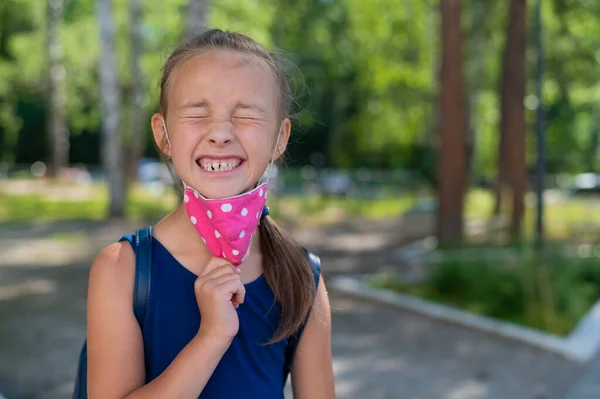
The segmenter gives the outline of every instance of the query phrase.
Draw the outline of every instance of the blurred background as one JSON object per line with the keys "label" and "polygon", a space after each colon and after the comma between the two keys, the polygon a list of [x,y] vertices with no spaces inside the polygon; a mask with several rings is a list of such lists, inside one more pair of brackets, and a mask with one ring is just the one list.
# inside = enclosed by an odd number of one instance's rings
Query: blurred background
{"label": "blurred background", "polygon": [[[275,166],[271,213],[302,244],[321,256],[333,308],[333,350],[337,392],[339,398],[467,399],[486,398],[600,398],[600,364],[595,355],[600,333],[593,307],[600,298],[600,156],[600,1],[590,0],[0,0],[0,398],[70,398],[79,351],[85,335],[85,305],[90,262],[102,247],[146,224],[154,223],[176,206],[180,195],[153,143],[149,118],[158,108],[158,84],[163,60],[185,34],[212,27],[246,33],[273,51],[282,51],[289,62],[298,108],[286,162]],[[456,320],[450,308],[522,328],[511,336]],[[547,340],[565,342],[582,336],[583,358],[543,343]],[[445,306],[428,311],[410,302]],[[382,291],[396,299],[381,301]]]}

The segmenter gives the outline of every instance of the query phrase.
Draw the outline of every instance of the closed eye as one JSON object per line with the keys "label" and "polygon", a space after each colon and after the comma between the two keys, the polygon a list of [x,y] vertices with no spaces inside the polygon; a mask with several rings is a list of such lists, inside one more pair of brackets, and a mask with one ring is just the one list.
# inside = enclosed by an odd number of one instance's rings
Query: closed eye
{"label": "closed eye", "polygon": [[234,116],[233,118],[237,120],[248,121],[264,121],[264,118],[257,116]]}
{"label": "closed eye", "polygon": [[187,118],[185,119],[198,120],[204,120],[208,118],[208,116],[188,116],[184,118]]}

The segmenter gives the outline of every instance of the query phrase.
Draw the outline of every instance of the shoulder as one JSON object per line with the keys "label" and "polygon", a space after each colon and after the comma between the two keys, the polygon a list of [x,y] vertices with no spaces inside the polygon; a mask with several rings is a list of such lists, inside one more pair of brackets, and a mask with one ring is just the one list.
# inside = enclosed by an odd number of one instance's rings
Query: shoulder
{"label": "shoulder", "polygon": [[89,286],[90,295],[94,293],[95,288],[111,288],[111,292],[115,294],[119,292],[127,293],[129,289],[132,290],[135,271],[135,254],[129,242],[125,241],[122,241],[112,244],[104,248],[97,256],[94,260],[90,269]]}
{"label": "shoulder", "polygon": [[106,397],[108,392],[120,392],[118,398],[144,384],[143,360],[143,339],[133,311],[133,299],[135,272],[135,255],[130,243],[125,240],[109,245],[100,252],[93,262],[90,271],[87,304],[87,330],[88,390],[90,397],[101,396]]}
{"label": "shoulder", "polygon": [[311,312],[307,323],[319,323],[328,330],[330,329],[330,320],[331,316],[330,311],[330,304],[329,297],[325,283],[321,277],[317,283],[317,289],[315,297],[313,303]]}
{"label": "shoulder", "polygon": [[135,263],[135,255],[131,246],[128,241],[121,241],[112,244],[104,248],[93,261],[91,272],[96,274],[100,273],[102,274],[123,273],[128,269],[133,270]]}
{"label": "shoulder", "polygon": [[[331,316],[330,303],[324,279],[319,278],[316,293],[309,317],[299,342],[292,369],[292,385],[295,398],[335,398],[333,379],[331,347]],[[314,258],[309,260],[317,278],[320,277],[321,262],[313,253]]]}

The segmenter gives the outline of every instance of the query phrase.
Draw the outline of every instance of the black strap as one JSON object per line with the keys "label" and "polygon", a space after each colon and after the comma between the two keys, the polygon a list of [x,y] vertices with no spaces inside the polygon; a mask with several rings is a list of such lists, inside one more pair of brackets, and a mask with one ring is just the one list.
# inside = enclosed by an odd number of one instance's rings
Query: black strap
{"label": "black strap", "polygon": [[[283,371],[283,384],[285,385],[289,374],[292,368],[293,363],[297,347],[309,316],[310,316],[310,309],[307,317],[296,333],[292,336],[288,338],[285,355],[285,363]],[[315,282],[315,295],[319,285],[321,270],[321,265],[320,258],[316,255],[303,248],[302,248],[307,256]]]}
{"label": "black strap", "polygon": [[152,229],[149,225],[148,227],[141,229],[136,232],[135,249],[136,259],[135,280],[133,304],[135,317],[141,329],[143,328],[150,291],[152,264]]}

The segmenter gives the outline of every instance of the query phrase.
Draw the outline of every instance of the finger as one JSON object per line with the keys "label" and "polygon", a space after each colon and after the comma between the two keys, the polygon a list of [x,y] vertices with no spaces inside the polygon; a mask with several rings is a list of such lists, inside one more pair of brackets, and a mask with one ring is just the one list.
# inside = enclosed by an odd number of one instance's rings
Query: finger
{"label": "finger", "polygon": [[212,256],[203,269],[200,275],[200,277],[202,277],[212,272],[222,266],[228,264],[228,262],[224,259],[213,257]]}
{"label": "finger", "polygon": [[223,290],[230,296],[232,302],[240,304],[243,303],[245,295],[245,288],[239,279],[231,280],[224,283],[218,287]]}
{"label": "finger", "polygon": [[234,270],[235,271],[239,273],[239,268],[236,267],[226,260],[221,258],[213,257],[212,257],[202,271],[199,277],[203,277],[220,268],[224,266],[228,266]]}
{"label": "finger", "polygon": [[239,273],[232,267],[228,265],[224,265],[214,270],[201,278],[205,279],[203,280],[213,280],[225,275],[228,275],[239,276]]}
{"label": "finger", "polygon": [[236,304],[236,309],[240,304],[244,303],[246,290],[243,284],[241,284],[239,290],[234,294],[232,298],[232,302]]}
{"label": "finger", "polygon": [[242,290],[240,290],[234,294],[231,301],[239,305],[240,304],[244,303],[245,297],[245,288]]}
{"label": "finger", "polygon": [[211,282],[217,286],[219,286],[228,282],[231,280],[238,280],[240,279],[238,275],[233,273],[229,273],[229,274],[222,275],[210,280]]}
{"label": "finger", "polygon": [[210,283],[214,286],[218,285],[213,280],[218,279],[224,276],[234,277],[239,275],[233,271],[231,267],[226,265],[221,267],[220,267],[205,275],[198,277],[195,282],[195,286],[198,288],[203,287],[208,283]]}
{"label": "finger", "polygon": [[245,298],[246,291],[245,286],[241,283],[241,279],[238,285],[231,289],[235,289],[235,292],[231,292],[232,296],[232,301],[236,304],[240,304],[244,302]]}

